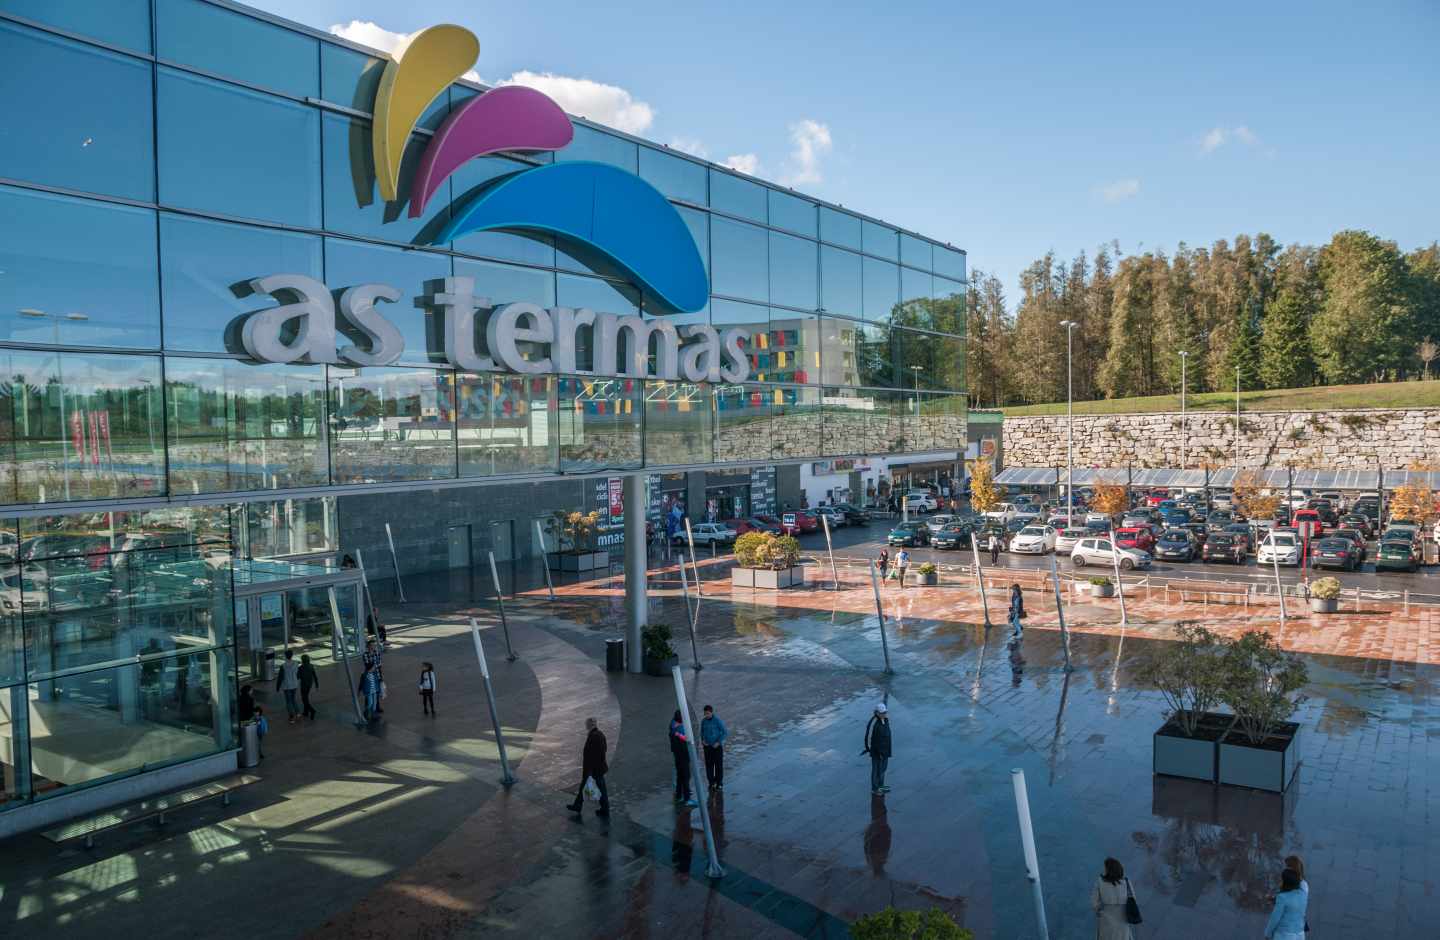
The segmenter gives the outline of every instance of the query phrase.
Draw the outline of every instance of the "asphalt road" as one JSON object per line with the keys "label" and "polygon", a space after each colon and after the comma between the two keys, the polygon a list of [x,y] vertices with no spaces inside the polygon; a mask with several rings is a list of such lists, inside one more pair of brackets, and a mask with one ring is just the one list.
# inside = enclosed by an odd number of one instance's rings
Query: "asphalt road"
{"label": "asphalt road", "polygon": [[[1310,569],[1310,579],[1328,575],[1338,578],[1345,589],[1360,588],[1365,591],[1388,591],[1440,595],[1440,566],[1424,566],[1415,574],[1387,571],[1376,574],[1371,562],[1354,572]],[[1152,574],[1172,578],[1274,584],[1273,568],[1258,568],[1252,555],[1244,566],[1196,562],[1185,563],[1156,561],[1148,572],[1132,572],[1137,577]],[[848,526],[832,531],[833,548],[837,556],[874,558],[883,546],[891,524],[888,520],[874,520],[866,526]],[[971,552],[918,547],[909,549],[914,565],[930,560],[938,565],[970,563]],[[1049,569],[1049,557],[1001,552],[997,568]],[[823,555],[826,544],[822,533],[810,533],[799,538],[806,553]],[[1294,567],[1280,566],[1281,582],[1292,583],[1302,580],[1304,573]],[[1061,555],[1056,558],[1057,567],[1062,571],[1074,569],[1068,557]],[[1094,565],[1079,570],[1097,575],[1106,574],[1105,570]],[[982,550],[982,564],[989,566],[989,554]],[[892,558],[897,549],[890,549]],[[1374,554],[1374,542],[1369,553]]]}

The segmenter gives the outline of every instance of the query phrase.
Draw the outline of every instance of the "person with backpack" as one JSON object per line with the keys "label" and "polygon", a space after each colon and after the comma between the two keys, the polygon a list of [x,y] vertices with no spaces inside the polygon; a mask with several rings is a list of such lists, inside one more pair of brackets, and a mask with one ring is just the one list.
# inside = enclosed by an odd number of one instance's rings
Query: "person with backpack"
{"label": "person with backpack", "polygon": [[278,672],[275,690],[283,692],[285,700],[288,719],[288,723],[293,724],[298,719],[300,712],[298,693],[300,688],[299,671],[299,666],[294,660],[293,650],[285,649],[284,660]]}
{"label": "person with backpack", "polygon": [[310,701],[310,694],[313,689],[318,689],[318,674],[308,655],[302,655],[298,674],[303,715],[312,720],[318,716]]}
{"label": "person with backpack", "polygon": [[863,754],[870,755],[872,766],[872,795],[878,796],[889,792],[890,788],[885,782],[885,775],[892,750],[892,740],[888,717],[888,706],[882,701],[876,705],[865,730]]}
{"label": "person with backpack", "polygon": [[691,807],[698,805],[692,794],[690,775],[691,771],[687,737],[685,733],[682,713],[677,709],[674,713],[669,729],[669,741],[673,759],[676,777],[675,790],[675,802],[682,802]]}
{"label": "person with backpack", "polygon": [[424,662],[418,685],[422,702],[423,714],[436,715],[433,695],[436,688],[436,681],[433,664],[429,662]]}

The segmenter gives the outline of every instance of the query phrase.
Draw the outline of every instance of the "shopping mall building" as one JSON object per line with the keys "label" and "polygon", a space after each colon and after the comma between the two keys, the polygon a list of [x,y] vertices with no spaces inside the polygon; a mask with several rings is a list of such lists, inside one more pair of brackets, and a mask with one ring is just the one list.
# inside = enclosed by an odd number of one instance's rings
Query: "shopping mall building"
{"label": "shopping mall building", "polygon": [[966,255],[956,248],[610,129],[568,118],[539,93],[496,94],[465,80],[468,32],[429,30],[395,58],[217,0],[0,0],[0,346],[5,378],[0,414],[0,836],[235,768],[237,688],[264,667],[263,651],[292,646],[325,659],[362,636],[360,574],[336,561],[350,553],[378,580],[436,570],[527,564],[554,535],[554,512],[596,509],[632,588],[643,593],[643,521],[680,502],[693,518],[751,516],[801,504],[801,465],[849,472],[860,458],[939,471],[966,449],[963,316]]}

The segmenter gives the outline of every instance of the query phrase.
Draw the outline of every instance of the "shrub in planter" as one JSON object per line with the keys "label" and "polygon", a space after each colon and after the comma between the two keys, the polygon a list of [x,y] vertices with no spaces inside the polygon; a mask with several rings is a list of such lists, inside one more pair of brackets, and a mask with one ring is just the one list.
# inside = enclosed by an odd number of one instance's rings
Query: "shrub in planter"
{"label": "shrub in planter", "polygon": [[1109,597],[1114,595],[1114,585],[1108,577],[1093,577],[1089,579],[1090,592],[1094,597]]}
{"label": "shrub in planter", "polygon": [[1304,698],[1299,692],[1308,681],[1308,670],[1302,659],[1283,650],[1272,636],[1262,631],[1249,631],[1225,647],[1222,699],[1236,714],[1235,726],[1221,739],[1218,758],[1220,782],[1281,792],[1286,788],[1299,761],[1298,725],[1288,721]]}
{"label": "shrub in planter", "polygon": [[1310,587],[1310,602],[1312,611],[1323,613],[1335,612],[1338,608],[1338,601],[1341,590],[1341,583],[1335,577],[1324,577],[1316,580]]}
{"label": "shrub in planter", "polygon": [[923,563],[918,567],[917,572],[921,584],[928,585],[934,585],[938,583],[938,570],[933,563],[928,561]]}
{"label": "shrub in planter", "polygon": [[551,554],[553,559],[551,565],[552,570],[575,571],[587,571],[608,564],[608,551],[595,549],[594,539],[599,527],[599,511],[584,513],[577,511],[558,510],[553,513],[552,531],[556,533],[558,551]]}
{"label": "shrub in planter", "polygon": [[902,911],[892,906],[876,913],[859,918],[851,925],[850,934],[854,940],[973,940],[973,932],[956,924],[949,915],[937,908],[922,912],[916,911]]}
{"label": "shrub in planter", "polygon": [[1177,625],[1178,641],[1164,645],[1139,671],[1139,681],[1158,690],[1166,702],[1166,722],[1153,734],[1153,771],[1157,773],[1212,781],[1216,779],[1217,743],[1228,731],[1234,720],[1232,716],[1218,715],[1212,711],[1223,699],[1227,673],[1226,649],[1219,636],[1198,624],[1182,623]]}
{"label": "shrub in planter", "polygon": [[642,650],[643,670],[648,675],[664,677],[669,674],[672,666],[678,664],[678,655],[671,642],[673,635],[669,626],[665,624],[650,624],[642,629]]}
{"label": "shrub in planter", "polygon": [[800,553],[799,542],[792,536],[776,536],[769,532],[751,531],[736,539],[734,550],[737,566],[731,573],[732,584],[736,586],[773,589],[803,585],[803,574],[795,569]]}

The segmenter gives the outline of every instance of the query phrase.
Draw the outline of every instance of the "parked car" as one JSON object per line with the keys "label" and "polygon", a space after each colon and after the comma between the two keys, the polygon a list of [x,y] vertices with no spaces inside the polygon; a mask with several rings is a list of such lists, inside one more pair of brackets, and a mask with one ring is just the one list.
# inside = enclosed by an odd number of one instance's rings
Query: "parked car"
{"label": "parked car", "polygon": [[957,520],[957,516],[953,514],[935,514],[926,520],[933,531],[943,527]]}
{"label": "parked car", "polygon": [[843,527],[848,524],[845,515],[834,507],[825,506],[817,508],[814,512],[818,518],[823,517],[831,530]]}
{"label": "parked car", "polygon": [[1373,521],[1378,521],[1380,514],[1380,506],[1378,498],[1373,496],[1365,496],[1357,499],[1352,507],[1353,511],[1367,516]]}
{"label": "parked car", "polygon": [[1189,531],[1194,538],[1197,546],[1197,552],[1202,549],[1209,536],[1209,532],[1208,525],[1204,522],[1191,522],[1178,527]]}
{"label": "parked car", "polygon": [[783,526],[777,521],[772,522],[758,516],[747,519],[739,520],[732,520],[727,523],[740,534],[744,534],[749,531],[757,531],[766,532],[776,535],[783,535],[785,531]]}
{"label": "parked car", "polygon": [[1154,556],[1160,560],[1189,562],[1195,559],[1198,550],[1192,533],[1182,528],[1166,529],[1154,545]]}
{"label": "parked car", "polygon": [[1149,526],[1159,520],[1159,514],[1148,509],[1132,510],[1122,514],[1120,524],[1122,528]]}
{"label": "parked car", "polygon": [[817,531],[820,527],[818,517],[807,511],[792,511],[783,513],[781,517],[781,522],[787,534],[799,536],[798,535]]}
{"label": "parked car", "polygon": [[870,520],[870,515],[868,511],[859,508],[847,503],[836,504],[834,508],[840,511],[845,517],[847,524],[863,526],[867,524]]}
{"label": "parked car", "polygon": [[887,544],[901,546],[923,546],[929,544],[931,532],[927,524],[920,521],[902,522],[889,531],[887,538]]}
{"label": "parked car", "polygon": [[934,495],[925,491],[911,491],[904,496],[905,506],[910,512],[931,512],[938,509],[938,501]]}
{"label": "parked car", "polygon": [[1421,562],[1419,543],[1415,540],[1399,537],[1388,538],[1383,535],[1379,544],[1375,561],[1375,572],[1401,570],[1413,573],[1417,571]]}
{"label": "parked car", "polygon": [[1310,508],[1296,509],[1292,514],[1291,524],[1297,529],[1306,523],[1312,525],[1311,538],[1317,538],[1324,535],[1326,528],[1324,518],[1318,510]]}
{"label": "parked car", "polygon": [[1349,571],[1356,570],[1360,565],[1361,560],[1353,542],[1347,538],[1330,536],[1319,539],[1311,544],[1311,564],[1316,568],[1336,568]]}
{"label": "parked car", "polygon": [[1329,536],[1343,538],[1352,542],[1354,546],[1354,552],[1358,555],[1359,563],[1363,563],[1368,557],[1368,551],[1367,542],[1363,535],[1357,530],[1349,527],[1336,528]]}
{"label": "parked car", "polygon": [[963,549],[970,548],[970,535],[973,530],[969,525],[959,522],[952,522],[936,530],[932,529],[930,540],[930,546],[936,549]]}
{"label": "parked car", "polygon": [[1173,507],[1163,510],[1162,517],[1164,524],[1168,527],[1179,526],[1187,524],[1193,520],[1189,509],[1178,507]]}
{"label": "parked car", "polygon": [[[700,523],[692,526],[693,541],[697,544],[709,544],[713,542],[721,544],[733,544],[737,537],[737,532],[726,525],[718,523]],[[676,544],[684,544],[687,540],[686,533],[682,530],[676,532],[671,541]]]}
{"label": "parked car", "polygon": [[1058,529],[1054,551],[1058,554],[1069,555],[1079,540],[1091,534],[1087,528],[1074,526]]}
{"label": "parked car", "polygon": [[1368,540],[1374,536],[1374,525],[1370,517],[1360,512],[1351,512],[1339,518],[1339,525],[1359,532],[1364,539]]}
{"label": "parked car", "polygon": [[1229,490],[1214,490],[1211,495],[1211,503],[1215,509],[1229,509],[1233,508],[1233,493]]}
{"label": "parked car", "polygon": [[1088,517],[1084,527],[1088,534],[1095,536],[1107,536],[1111,529],[1111,524],[1108,517],[1100,520],[1090,520]]}
{"label": "parked car", "polygon": [[1248,523],[1240,522],[1233,522],[1222,531],[1241,542],[1246,555],[1250,554],[1255,544],[1255,537]]}
{"label": "parked car", "polygon": [[1093,564],[1110,567],[1116,563],[1117,555],[1119,567],[1126,570],[1151,568],[1152,558],[1148,553],[1132,549],[1120,548],[1113,548],[1110,539],[1087,537],[1079,541],[1071,554],[1072,563],[1077,567]]}
{"label": "parked car", "polygon": [[1329,499],[1313,498],[1306,502],[1306,508],[1317,512],[1325,526],[1332,528],[1338,524],[1338,513]]}
{"label": "parked car", "polygon": [[1115,530],[1113,537],[1120,547],[1148,552],[1153,548],[1156,540],[1148,525],[1132,527],[1122,527]]}
{"label": "parked car", "polygon": [[1085,515],[1084,522],[1086,526],[1093,524],[1103,524],[1107,531],[1112,523],[1112,519],[1108,514],[1096,512],[1090,512]]}
{"label": "parked car", "polygon": [[1276,564],[1294,566],[1300,565],[1300,540],[1296,533],[1271,530],[1260,542],[1257,548],[1257,563],[1261,565],[1271,565]]}
{"label": "parked car", "polygon": [[998,541],[1000,550],[1007,550],[1010,539],[1010,534],[1004,523],[997,520],[987,519],[982,525],[977,534],[977,544],[982,549],[988,550]]}
{"label": "parked car", "polygon": [[1227,510],[1215,510],[1210,513],[1205,520],[1210,531],[1221,531],[1226,529],[1234,521],[1234,517],[1233,513]]}
{"label": "parked car", "polygon": [[1001,502],[995,509],[988,511],[984,514],[987,519],[997,520],[1003,523],[1011,520],[1016,514],[1017,510],[1013,504]]}
{"label": "parked car", "polygon": [[1244,564],[1246,560],[1246,553],[1244,543],[1228,532],[1218,532],[1212,534],[1206,541],[1201,551],[1201,559],[1206,562],[1224,562],[1234,564]]}
{"label": "parked car", "polygon": [[1017,532],[1011,541],[1010,550],[1016,553],[1043,555],[1055,549],[1057,539],[1056,530],[1048,526],[1031,524]]}

